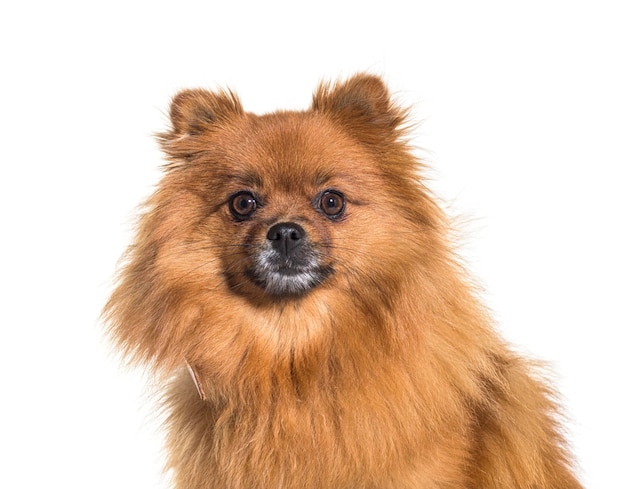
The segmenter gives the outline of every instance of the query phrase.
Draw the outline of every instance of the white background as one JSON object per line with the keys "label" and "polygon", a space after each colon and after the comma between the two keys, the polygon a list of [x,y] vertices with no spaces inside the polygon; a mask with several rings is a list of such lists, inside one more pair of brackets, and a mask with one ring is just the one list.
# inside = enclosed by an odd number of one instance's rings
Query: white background
{"label": "white background", "polygon": [[364,70],[384,75],[399,101],[415,106],[414,117],[423,122],[414,136],[432,170],[433,188],[465,222],[463,254],[486,289],[485,296],[506,338],[523,351],[551,362],[569,415],[570,438],[587,488],[625,488],[624,372],[625,286],[626,17],[618,1],[434,2],[269,2],[56,2],[4,2],[0,10],[0,197],[1,201],[0,270],[0,488],[162,488],[160,440],[140,373],[123,370],[101,336],[98,314],[110,290],[115,263],[130,239],[134,209],[150,192],[162,161],[151,134],[165,128],[168,100],[179,88],[229,86],[238,92],[248,110],[262,112],[281,108],[306,109],[316,83]]}

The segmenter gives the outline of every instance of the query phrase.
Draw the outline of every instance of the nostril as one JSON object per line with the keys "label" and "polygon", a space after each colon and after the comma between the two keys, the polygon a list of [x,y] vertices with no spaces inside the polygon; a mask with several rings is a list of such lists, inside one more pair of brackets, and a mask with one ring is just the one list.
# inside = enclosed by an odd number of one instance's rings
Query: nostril
{"label": "nostril", "polygon": [[274,229],[274,227],[273,227],[268,231],[267,238],[268,240],[275,241],[281,239],[281,235],[279,231],[279,230]]}

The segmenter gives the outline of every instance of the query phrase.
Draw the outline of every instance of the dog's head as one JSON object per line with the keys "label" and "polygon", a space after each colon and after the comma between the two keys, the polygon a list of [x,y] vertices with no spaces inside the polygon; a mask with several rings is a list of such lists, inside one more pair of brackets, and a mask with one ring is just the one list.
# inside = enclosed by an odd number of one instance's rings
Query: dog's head
{"label": "dog's head", "polygon": [[150,200],[120,283],[109,304],[109,314],[116,319],[124,343],[150,342],[183,344],[186,333],[199,335],[204,323],[240,323],[244,303],[256,314],[292,303],[306,310],[308,300],[316,313],[349,314],[341,304],[361,305],[373,317],[393,301],[394,291],[401,287],[409,267],[430,251],[439,212],[418,181],[417,162],[407,149],[401,127],[406,113],[392,105],[387,89],[379,78],[360,74],[341,84],[320,86],[309,110],[301,112],[278,112],[261,116],[245,113],[238,98],[228,91],[185,90],[174,98],[170,111],[172,129],[159,137],[169,161],[163,180]]}

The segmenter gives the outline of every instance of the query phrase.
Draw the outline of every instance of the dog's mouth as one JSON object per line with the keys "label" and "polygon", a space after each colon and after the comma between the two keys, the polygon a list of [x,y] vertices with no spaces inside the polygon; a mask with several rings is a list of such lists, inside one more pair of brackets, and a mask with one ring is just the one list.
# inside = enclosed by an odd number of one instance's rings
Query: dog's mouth
{"label": "dog's mouth", "polygon": [[306,293],[323,282],[332,272],[332,267],[321,263],[316,253],[311,250],[294,257],[285,257],[271,249],[263,248],[254,259],[254,265],[248,270],[247,274],[254,284],[261,288],[268,294],[276,296],[298,296]]}

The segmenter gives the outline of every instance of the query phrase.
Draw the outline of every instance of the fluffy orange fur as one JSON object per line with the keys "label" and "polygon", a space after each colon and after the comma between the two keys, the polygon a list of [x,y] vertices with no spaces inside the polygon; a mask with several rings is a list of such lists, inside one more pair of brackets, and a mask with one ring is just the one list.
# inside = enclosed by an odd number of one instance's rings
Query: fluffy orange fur
{"label": "fluffy orange fur", "polygon": [[[558,411],[551,391],[530,362],[517,356],[494,331],[490,318],[450,248],[449,222],[425,187],[420,163],[408,148],[403,128],[407,113],[393,104],[384,83],[375,76],[359,74],[342,83],[320,86],[308,111],[257,115],[245,112],[233,93],[184,90],[171,102],[171,129],[159,137],[169,161],[160,185],[148,201],[105,314],[112,337],[130,359],[149,366],[157,376],[171,379],[166,396],[169,463],[177,489],[223,488],[227,489],[435,489],[579,488],[558,425]],[[273,224],[288,221],[300,225],[325,275],[298,293],[271,293],[249,277],[251,267]],[[345,211],[338,220],[320,212],[318,194],[335,188],[345,200]],[[235,219],[228,200],[243,190],[259,200],[250,218]],[[191,365],[204,394],[201,398],[184,364]]]}

